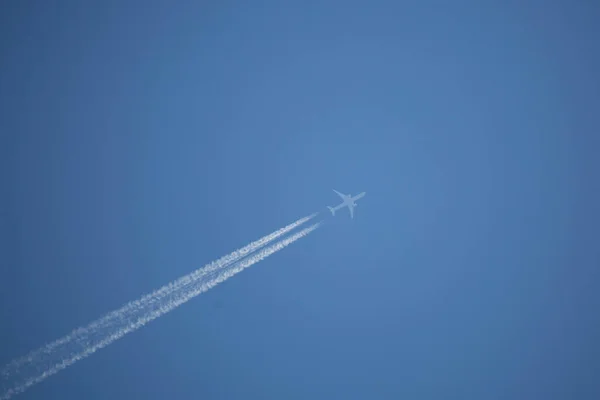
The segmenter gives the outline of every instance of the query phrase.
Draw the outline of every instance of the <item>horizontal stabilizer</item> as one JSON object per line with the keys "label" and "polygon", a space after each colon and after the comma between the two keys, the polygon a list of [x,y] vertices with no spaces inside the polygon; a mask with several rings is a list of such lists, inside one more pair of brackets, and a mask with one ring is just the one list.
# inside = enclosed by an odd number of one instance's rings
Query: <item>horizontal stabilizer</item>
{"label": "horizontal stabilizer", "polygon": [[328,208],[331,212],[334,217],[335,214],[335,209],[333,207],[327,206]]}

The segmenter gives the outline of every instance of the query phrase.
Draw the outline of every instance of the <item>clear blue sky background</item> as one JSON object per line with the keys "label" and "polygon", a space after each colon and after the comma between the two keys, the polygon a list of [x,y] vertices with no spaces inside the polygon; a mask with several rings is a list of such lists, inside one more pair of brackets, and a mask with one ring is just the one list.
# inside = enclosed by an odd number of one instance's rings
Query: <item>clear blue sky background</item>
{"label": "clear blue sky background", "polygon": [[[598,243],[600,78],[598,7],[593,1],[501,1],[278,2],[119,1],[94,2],[3,1],[0,17],[0,365],[7,362],[246,243],[316,210],[328,221],[322,229],[169,314],[24,393],[22,399],[547,399],[600,399],[599,248]],[[331,188],[347,193],[367,192],[351,221],[344,212],[332,219],[324,207],[339,202]]]}

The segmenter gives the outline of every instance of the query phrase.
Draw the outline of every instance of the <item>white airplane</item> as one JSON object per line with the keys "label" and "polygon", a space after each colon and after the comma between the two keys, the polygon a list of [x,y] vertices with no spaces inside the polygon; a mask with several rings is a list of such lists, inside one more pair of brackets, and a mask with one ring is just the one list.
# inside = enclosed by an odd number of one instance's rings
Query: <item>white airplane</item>
{"label": "white airplane", "polygon": [[358,206],[357,205],[356,201],[366,195],[366,192],[363,192],[353,197],[350,195],[346,195],[339,192],[334,189],[332,190],[342,198],[343,202],[337,206],[333,207],[328,206],[328,208],[334,216],[336,211],[339,209],[347,206],[349,209],[351,218],[353,218],[354,207]]}

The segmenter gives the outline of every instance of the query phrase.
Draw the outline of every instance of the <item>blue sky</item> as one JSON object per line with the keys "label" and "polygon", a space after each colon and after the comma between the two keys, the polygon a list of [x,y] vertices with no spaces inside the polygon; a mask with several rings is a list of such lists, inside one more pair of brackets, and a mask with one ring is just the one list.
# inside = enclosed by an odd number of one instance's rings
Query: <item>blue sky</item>
{"label": "blue sky", "polygon": [[[600,95],[597,6],[587,1],[458,1],[352,2],[203,2],[117,1],[85,3],[4,2],[0,16],[0,305],[0,365],[302,216],[322,210],[323,228],[171,313],[24,393],[18,398],[113,399],[282,399],[441,399],[597,399],[600,395],[600,362],[598,208],[600,193],[597,157]],[[344,212],[331,219],[324,206],[339,202],[331,188],[347,193],[367,192],[351,221]]]}

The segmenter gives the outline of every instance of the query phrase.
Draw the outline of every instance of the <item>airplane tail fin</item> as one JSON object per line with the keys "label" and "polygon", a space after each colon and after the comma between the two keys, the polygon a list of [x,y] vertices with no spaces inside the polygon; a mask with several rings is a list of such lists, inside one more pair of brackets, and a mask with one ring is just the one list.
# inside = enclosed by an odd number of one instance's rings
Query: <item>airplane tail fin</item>
{"label": "airplane tail fin", "polygon": [[331,212],[334,217],[335,215],[335,209],[333,207],[327,206],[328,208]]}

